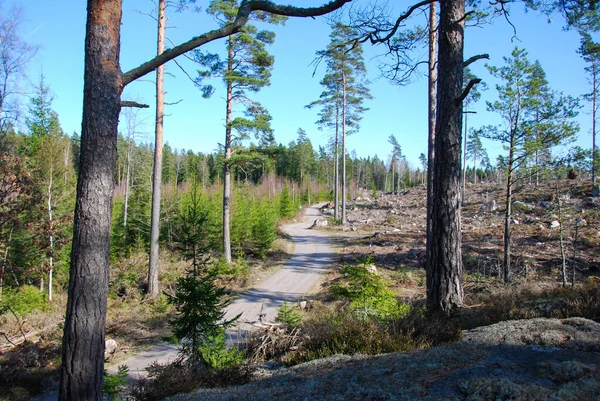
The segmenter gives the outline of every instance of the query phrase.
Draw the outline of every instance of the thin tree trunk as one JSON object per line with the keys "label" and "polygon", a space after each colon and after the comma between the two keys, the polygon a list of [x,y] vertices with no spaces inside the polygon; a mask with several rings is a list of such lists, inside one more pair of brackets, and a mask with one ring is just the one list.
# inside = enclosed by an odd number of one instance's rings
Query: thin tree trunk
{"label": "thin tree trunk", "polygon": [[[438,35],[437,18],[437,2],[431,2],[429,9],[429,49],[428,72],[428,146],[426,200],[427,207],[426,214],[426,240],[427,244],[426,249],[426,258],[429,262],[430,246],[432,244],[431,231],[432,226],[431,221],[432,213],[433,191],[434,160],[435,154],[435,137],[436,115],[436,105],[437,59],[437,39]],[[430,266],[425,266],[429,270]],[[428,280],[428,289],[430,284]]]}
{"label": "thin tree trunk", "polygon": [[561,270],[562,286],[566,287],[567,283],[566,260],[565,248],[563,236],[563,218],[562,207],[560,199],[559,189],[558,182],[558,176],[555,183],[555,194],[557,203],[557,207],[559,226],[559,240],[561,256]]}
{"label": "thin tree trunk", "polygon": [[124,206],[123,227],[126,228],[127,224],[128,210],[129,188],[130,176],[131,152],[131,140],[128,138],[127,158],[126,173],[125,185]]}
{"label": "thin tree trunk", "polygon": [[395,194],[394,188],[395,182],[395,158],[396,157],[392,156],[391,164],[392,166],[391,185],[391,193],[394,194]]}
{"label": "thin tree trunk", "polygon": [[339,205],[339,155],[338,150],[339,146],[338,142],[339,134],[339,107],[338,100],[336,100],[336,118],[335,135],[334,148],[334,185],[334,219],[337,221],[339,218],[339,211],[338,213]]}
{"label": "thin tree trunk", "polygon": [[342,224],[346,224],[346,157],[346,106],[346,80],[344,60],[342,60],[342,127],[342,189],[341,193],[342,199],[342,213],[341,217],[342,221]]}
{"label": "thin tree trunk", "polygon": [[[150,250],[148,274],[148,287],[147,294],[149,298],[153,299],[158,297],[159,293],[159,241],[162,174],[163,129],[164,119],[164,65],[160,65],[156,70],[156,110],[155,133],[155,142],[153,176],[153,185],[151,215]],[[163,54],[164,48],[165,29],[166,19],[165,13],[166,0],[159,0],[158,5],[158,16],[157,55]]]}
{"label": "thin tree trunk", "polygon": [[47,193],[48,197],[47,202],[48,219],[49,239],[49,244],[50,248],[48,258],[49,267],[48,274],[48,301],[52,302],[53,268],[54,242],[53,229],[53,220],[52,197],[53,173],[53,169],[51,164],[49,174],[49,183]]}
{"label": "thin tree trunk", "polygon": [[[230,227],[230,208],[231,186],[231,166],[229,160],[231,159],[232,133],[232,129],[231,125],[232,119],[233,92],[232,83],[227,81],[226,116],[225,156],[223,178],[224,178],[223,201],[223,239],[224,257],[227,263],[231,263],[232,259],[231,252]],[[232,71],[233,67],[233,36],[228,36],[228,71]]]}
{"label": "thin tree trunk", "polygon": [[594,60],[592,63],[593,89],[592,96],[592,185],[596,185],[596,122],[597,100],[597,91],[596,87],[597,83],[597,76],[596,78],[597,70],[596,62]]}
{"label": "thin tree trunk", "polygon": [[461,306],[463,301],[460,207],[460,188],[462,121],[462,105],[459,101],[462,92],[463,72],[464,0],[440,0],[440,26],[438,62],[437,109],[435,140],[434,174],[431,211],[431,230],[427,245],[427,305],[430,312],[442,312],[447,314],[453,309]]}
{"label": "thin tree trunk", "polygon": [[108,288],[112,202],[117,151],[117,137],[122,83],[119,63],[121,14],[121,0],[88,0],[85,47],[84,100],[81,145],[81,159],[77,189],[68,297],[63,339],[59,401],[83,400],[102,400],[102,376],[104,369],[105,325]]}
{"label": "thin tree trunk", "polygon": [[511,278],[511,221],[510,221],[512,214],[512,194],[513,174],[514,152],[514,144],[513,139],[515,134],[513,133],[511,136],[508,164],[507,177],[505,211],[504,244],[503,278],[505,283],[510,282]]}
{"label": "thin tree trunk", "polygon": [[[6,268],[7,258],[8,258],[10,245],[14,228],[12,225],[11,228],[9,232],[8,240],[6,243],[6,247],[4,255],[2,264],[0,267],[0,300],[2,300],[2,298],[4,282],[3,280],[6,272]],[[18,287],[18,283],[17,281],[17,285]]]}
{"label": "thin tree trunk", "polygon": [[468,126],[468,99],[464,99],[464,137],[463,142],[464,144],[462,161],[463,159],[462,174],[462,201],[461,199],[462,206],[465,206],[466,198],[466,179],[467,157],[466,152],[467,154]]}

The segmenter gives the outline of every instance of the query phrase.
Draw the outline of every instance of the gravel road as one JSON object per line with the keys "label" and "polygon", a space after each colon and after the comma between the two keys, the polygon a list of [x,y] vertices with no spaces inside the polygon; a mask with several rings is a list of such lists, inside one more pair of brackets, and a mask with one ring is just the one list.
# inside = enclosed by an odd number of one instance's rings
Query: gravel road
{"label": "gravel road", "polygon": [[[247,291],[232,302],[227,311],[226,318],[231,318],[241,313],[237,328],[228,330],[229,341],[233,343],[237,342],[240,336],[265,322],[273,321],[277,313],[277,309],[284,301],[291,302],[300,301],[319,282],[320,276],[331,265],[333,253],[330,243],[330,237],[322,231],[310,229],[315,219],[321,216],[319,208],[323,204],[318,204],[305,209],[303,220],[299,222],[286,225],[281,228],[291,237],[295,245],[295,250],[293,255],[287,263],[278,271]],[[154,361],[161,363],[167,363],[174,360],[177,356],[179,346],[163,343],[152,347],[117,364],[129,366],[130,378],[135,380],[145,376],[145,368]],[[108,366],[108,372],[114,374],[117,370],[117,366]]]}

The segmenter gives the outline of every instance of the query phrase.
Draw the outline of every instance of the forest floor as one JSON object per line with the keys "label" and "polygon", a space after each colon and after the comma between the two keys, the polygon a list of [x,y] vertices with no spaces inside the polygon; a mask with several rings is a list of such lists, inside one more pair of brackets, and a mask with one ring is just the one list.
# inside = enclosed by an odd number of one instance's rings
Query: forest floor
{"label": "forest floor", "polygon": [[[556,183],[528,185],[513,197],[513,214],[511,218],[512,238],[512,274],[515,283],[536,282],[542,285],[553,285],[562,282],[560,236],[562,231],[568,281],[571,281],[574,266],[576,282],[580,283],[600,273],[600,199],[588,197],[590,183],[576,180],[564,180],[558,183],[561,211],[559,216],[556,199]],[[366,192],[347,204],[347,225],[331,226],[324,228],[337,238],[340,245],[339,265],[364,261],[368,258],[391,283],[398,296],[406,300],[422,299],[425,295],[426,200],[426,192],[423,186],[402,190],[397,194],[384,194],[374,198]],[[481,183],[466,187],[466,201],[462,208],[461,225],[463,246],[462,251],[467,296],[499,283],[500,266],[503,259],[504,201],[503,188],[495,183]],[[328,281],[335,280],[339,275],[334,271]],[[491,210],[492,201],[496,203],[497,210]],[[333,210],[324,210],[331,216]],[[562,225],[562,230],[556,226],[557,222]]]}

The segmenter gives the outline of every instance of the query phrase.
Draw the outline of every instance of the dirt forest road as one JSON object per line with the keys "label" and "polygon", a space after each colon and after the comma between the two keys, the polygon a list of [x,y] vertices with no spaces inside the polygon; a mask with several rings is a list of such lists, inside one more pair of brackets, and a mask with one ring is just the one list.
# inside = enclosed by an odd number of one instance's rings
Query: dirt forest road
{"label": "dirt forest road", "polygon": [[[318,282],[322,273],[326,272],[333,260],[333,253],[329,236],[322,231],[309,229],[316,219],[322,216],[319,208],[322,204],[306,207],[302,221],[282,226],[283,230],[290,236],[295,245],[294,254],[281,269],[244,293],[233,301],[227,311],[226,318],[231,318],[241,313],[237,327],[228,331],[229,340],[233,343],[237,342],[240,335],[259,326],[263,322],[271,322],[276,318],[277,310],[284,302],[299,302]],[[145,376],[145,368],[154,361],[161,363],[167,363],[177,358],[178,346],[164,343],[155,345],[143,352],[117,364],[129,366],[130,379],[135,380]],[[117,370],[117,366],[109,366],[108,372],[114,374]]]}

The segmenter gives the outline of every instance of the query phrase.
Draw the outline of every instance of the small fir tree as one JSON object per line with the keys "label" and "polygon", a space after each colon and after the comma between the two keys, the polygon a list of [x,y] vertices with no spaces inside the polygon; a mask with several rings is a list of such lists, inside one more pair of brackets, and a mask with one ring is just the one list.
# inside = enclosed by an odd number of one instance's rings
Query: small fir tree
{"label": "small fir tree", "polygon": [[225,329],[232,326],[239,316],[229,320],[225,320],[225,309],[231,301],[226,298],[226,292],[224,288],[217,285],[218,271],[207,266],[210,258],[207,252],[210,244],[205,235],[207,220],[207,213],[202,211],[197,181],[194,179],[188,202],[182,214],[181,235],[179,241],[182,247],[182,252],[191,265],[184,276],[177,280],[177,290],[175,295],[169,298],[170,302],[176,307],[177,315],[170,323],[175,337],[190,340],[183,343],[182,355],[193,363],[201,361],[202,356],[201,345],[210,341],[220,334]]}

